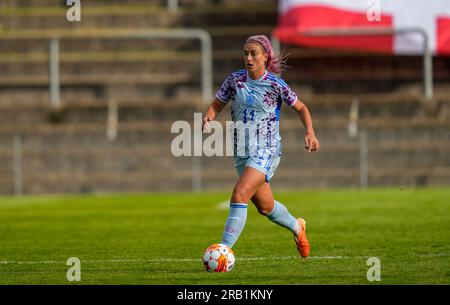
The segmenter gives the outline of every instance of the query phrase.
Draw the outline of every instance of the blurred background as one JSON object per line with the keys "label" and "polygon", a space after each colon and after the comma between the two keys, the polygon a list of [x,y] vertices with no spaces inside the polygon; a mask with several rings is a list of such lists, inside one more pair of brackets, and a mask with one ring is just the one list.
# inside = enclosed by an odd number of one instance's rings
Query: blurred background
{"label": "blurred background", "polygon": [[[1,0],[0,9],[0,194],[78,193],[109,192],[195,191],[232,188],[237,178],[232,157],[173,157],[170,144],[177,134],[171,133],[171,126],[177,119],[193,123],[194,112],[204,112],[222,82],[229,73],[243,68],[242,46],[249,35],[264,34],[271,38],[277,48],[290,54],[289,68],[282,76],[309,108],[321,146],[320,153],[307,154],[303,147],[304,130],[295,112],[283,105],[281,116],[281,135],[283,139],[283,157],[272,184],[275,188],[320,188],[343,187],[361,188],[384,186],[404,187],[450,185],[450,53],[436,52],[432,58],[432,95],[425,92],[424,56],[358,48],[350,49],[328,45],[308,40],[286,38],[286,0],[266,0],[97,0],[81,1],[80,21],[69,21],[66,16],[78,1],[52,0]],[[230,120],[230,107],[226,107],[219,120]]]}

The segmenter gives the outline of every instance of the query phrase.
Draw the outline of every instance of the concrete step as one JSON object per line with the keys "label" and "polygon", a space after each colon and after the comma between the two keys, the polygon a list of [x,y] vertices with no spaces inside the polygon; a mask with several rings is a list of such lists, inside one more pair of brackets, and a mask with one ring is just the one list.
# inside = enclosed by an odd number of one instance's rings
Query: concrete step
{"label": "concrete step", "polygon": [[83,5],[82,22],[67,22],[66,15],[67,7],[47,7],[45,11],[41,8],[32,8],[22,11],[5,7],[1,17],[1,22],[4,29],[46,29],[53,28],[64,29],[101,27],[106,28],[129,27],[129,28],[182,27],[226,26],[230,24],[230,18],[235,25],[252,25],[277,24],[277,6],[266,2],[255,4],[242,4],[238,6],[210,5],[183,6],[175,13],[169,11],[166,6],[144,5],[111,5],[97,6]]}
{"label": "concrete step", "polygon": [[208,108],[197,99],[177,101],[173,100],[169,102],[163,99],[143,100],[132,101],[134,100],[118,101],[112,100],[108,102],[103,99],[91,100],[84,103],[67,101],[61,108],[56,109],[50,106],[48,101],[43,101],[38,104],[32,103],[9,103],[9,106],[0,107],[0,119],[5,124],[16,125],[32,125],[41,123],[68,123],[73,124],[82,123],[107,123],[109,110],[116,107],[119,122],[142,122],[160,120],[172,121],[183,120],[193,121],[193,114],[203,112]]}
{"label": "concrete step", "polygon": [[[107,149],[95,146],[74,148],[70,150],[66,148],[61,148],[52,150],[41,148],[31,147],[25,142],[22,147],[22,164],[24,172],[61,171],[78,171],[88,173],[94,173],[114,170],[126,172],[146,169],[150,171],[168,171],[184,169],[191,169],[193,157],[175,157],[170,150],[170,144],[159,144],[159,150],[149,144],[150,148],[134,146],[127,150],[114,146]],[[317,153],[307,153],[302,148],[294,149],[290,147],[284,148],[281,164],[285,167],[308,171],[326,171],[338,168],[352,170],[360,168],[360,151],[343,151],[328,147]],[[450,167],[449,148],[442,148],[430,149],[425,152],[422,148],[408,151],[393,149],[389,151],[368,150],[368,164],[369,170],[380,168],[432,168],[437,166]],[[201,164],[205,169],[222,171],[224,163],[233,166],[232,157],[215,156],[209,157],[203,156]],[[0,159],[5,160],[12,160],[13,156],[12,145],[9,150],[1,150]],[[13,166],[2,166],[0,172],[11,172]],[[4,164],[12,164],[10,161]]]}
{"label": "concrete step", "polygon": [[[439,123],[429,119],[429,125],[423,121],[422,124],[417,123],[403,126],[400,126],[399,120],[394,120],[389,123],[377,123],[377,120],[373,120],[369,125],[370,120],[367,120],[359,126],[359,131],[366,131],[368,142],[381,143],[394,143],[398,142],[403,143],[410,141],[414,143],[417,141],[421,143],[435,142],[448,142],[450,138],[449,126],[445,122]],[[327,142],[334,143],[347,143],[355,141],[359,141],[360,134],[354,139],[350,138],[345,122],[342,122],[342,127],[332,124],[327,125],[324,121],[324,125],[317,123],[315,126],[315,132],[320,142],[325,146]],[[298,123],[289,128],[281,128],[282,141],[288,142],[295,141],[303,141],[304,129],[299,121]]]}
{"label": "concrete step", "polygon": [[[171,75],[167,73],[163,74],[149,74],[134,74],[112,73],[94,74],[84,73],[76,75],[70,74],[60,74],[60,84],[63,86],[97,86],[131,84],[166,85],[169,84],[185,83],[189,84],[194,82],[192,73],[179,72]],[[0,86],[4,87],[19,86],[49,86],[48,75],[20,75],[18,76],[0,76]]]}
{"label": "concrete step", "polygon": [[[243,0],[238,3],[233,0],[178,0],[179,6],[197,6],[201,7],[207,5],[218,5],[226,7],[234,7],[240,4],[246,5],[253,4],[266,4],[277,5],[277,0]],[[83,6],[94,7],[100,7],[104,8],[110,6],[116,6],[120,5],[125,6],[134,6],[138,5],[145,6],[154,6],[165,7],[167,4],[167,0],[154,0],[150,1],[146,0],[91,0],[88,2],[83,3]],[[51,7],[55,6],[55,0],[34,0],[30,1],[16,0],[5,0],[1,2],[0,7],[36,8],[43,7]],[[66,6],[63,2],[60,6],[65,8]]]}
{"label": "concrete step", "polygon": [[[394,119],[386,118],[368,118],[360,120],[359,127],[368,131],[369,137],[377,139],[389,139],[393,136],[401,136],[410,137],[416,134],[418,139],[422,134],[428,137],[434,134],[438,136],[447,136],[450,123],[446,120],[438,121],[434,118],[418,118],[408,119],[398,118]],[[70,134],[90,134],[105,130],[106,122],[84,122],[82,123],[57,123],[51,124],[45,123],[41,123],[29,125],[20,124],[14,125],[0,126],[0,135],[9,135],[17,133],[21,133],[25,135],[48,135],[53,134],[57,135]],[[118,127],[121,132],[129,133],[151,131],[156,134],[169,131],[174,121],[138,121],[120,122]],[[348,137],[347,130],[348,120],[339,118],[335,119],[323,119],[318,116],[315,120],[315,128],[317,134],[324,134],[339,138]],[[282,137],[286,137],[293,136],[298,137],[304,130],[300,120],[286,120],[281,123],[281,131]]]}
{"label": "concrete step", "polygon": [[[84,53],[87,59],[95,53],[115,52],[113,53],[134,52],[145,52],[170,50],[173,51],[199,51],[200,47],[200,43],[195,40],[172,40],[166,39],[154,40],[130,39],[124,38],[118,39],[106,38],[101,36],[104,31],[98,30],[91,34],[88,32],[78,35],[73,34],[76,38],[71,38],[69,34],[65,39],[60,39],[59,43],[59,47],[62,54],[61,59],[69,58],[65,53]],[[49,45],[49,39],[55,36],[55,31],[38,31],[31,35],[22,32],[5,36],[0,36],[0,41],[4,42],[0,51],[3,54],[15,54],[16,58],[26,60],[34,59],[43,61],[48,59]],[[140,31],[130,29],[127,31],[131,34]],[[113,34],[114,32],[107,31],[108,34]]]}
{"label": "concrete step", "polygon": [[[190,171],[164,172],[152,172],[144,170],[124,173],[115,171],[89,174],[81,172],[47,172],[36,174],[28,174],[23,176],[23,191],[27,194],[74,192],[80,193],[101,192],[148,192],[154,190],[170,191],[174,189],[190,191],[192,187],[194,174]],[[320,171],[312,173],[304,170],[293,170],[280,169],[270,183],[274,190],[280,189],[295,188],[354,187],[359,187],[359,172],[355,170],[341,169],[337,168],[332,171]],[[391,169],[381,168],[371,171],[369,178],[369,186],[396,186],[400,187],[437,186],[447,185],[450,181],[450,167],[437,167],[436,168],[408,169]],[[213,171],[201,171],[202,189],[218,189],[222,190],[231,189],[237,181],[237,175],[231,168],[218,175]],[[10,176],[0,176],[0,194],[10,194],[14,192],[14,187]]]}
{"label": "concrete step", "polygon": [[[58,36],[60,43],[61,51],[82,51],[88,49],[95,51],[106,51],[119,44],[124,48],[130,43],[138,44],[144,47],[144,50],[153,50],[157,48],[148,48],[156,43],[159,48],[166,46],[166,48],[171,45],[167,43],[168,39],[150,40],[131,38],[134,36],[147,33],[144,28],[128,28],[130,27],[109,28],[89,27],[91,28],[76,29],[72,30],[55,28],[51,29],[44,29],[14,30],[4,31],[0,33],[0,40],[5,42],[5,48],[2,48],[2,52],[24,52],[24,50],[30,50],[44,52],[48,49],[49,40]],[[202,28],[212,36],[212,44],[215,50],[241,50],[246,38],[257,33],[270,36],[274,26],[270,26],[265,25],[235,26],[231,25],[223,26],[203,26]],[[186,46],[191,44],[193,40],[178,39]],[[117,48],[117,51],[136,50],[136,48],[123,49]],[[158,45],[158,41],[164,42]],[[186,50],[192,51],[192,47]]]}
{"label": "concrete step", "polygon": [[[84,79],[85,85],[79,80],[72,81],[73,79],[69,78],[60,87],[60,100],[62,106],[72,103],[72,101],[93,101],[109,99],[122,100],[131,100],[142,99],[146,100],[159,99],[164,99],[166,102],[179,99],[189,99],[193,101],[200,99],[202,95],[201,83],[189,84],[190,80],[182,74],[177,74],[173,75],[158,75],[156,80],[145,82],[147,76],[134,83],[132,78],[128,81],[118,82],[111,77],[105,79],[113,82],[108,83],[94,82],[92,78]],[[0,105],[40,103],[47,106],[50,104],[49,84],[41,77],[33,77],[29,78],[18,78],[10,80],[11,85],[2,87],[0,86]],[[29,81],[35,85],[31,85],[25,81]]]}
{"label": "concrete step", "polygon": [[[55,7],[55,0],[34,0],[30,1],[18,0],[5,0],[1,2],[0,7],[21,8],[28,8],[51,7]],[[149,1],[145,0],[106,0],[108,1],[102,0],[90,0],[88,5],[95,6],[105,6],[109,3],[114,4],[132,4],[136,5],[139,4],[143,5],[144,4],[148,4]],[[154,5],[163,5],[167,1],[161,0],[154,0],[151,2],[156,4]],[[64,2],[61,2],[59,6],[66,8]],[[190,1],[188,0],[179,0],[182,1]]]}
{"label": "concrete step", "polygon": [[[18,124],[30,124],[50,122],[54,121],[70,123],[106,122],[109,105],[117,104],[119,121],[143,121],[156,119],[161,120],[193,120],[194,113],[205,112],[208,107],[197,97],[178,99],[151,98],[145,99],[133,99],[129,92],[121,92],[125,97],[108,99],[102,98],[84,98],[79,100],[74,97],[63,98],[61,108],[55,109],[50,106],[47,93],[47,99],[26,99],[4,100],[0,101],[0,119],[5,123]],[[359,97],[359,118],[357,122],[368,127],[373,126],[374,122],[392,120],[391,124],[397,124],[406,126],[410,123],[414,125],[422,121],[429,125],[429,119],[434,119],[438,122],[446,116],[440,116],[439,105],[430,110],[420,96],[414,95],[402,95],[391,94],[387,95],[363,95]],[[356,96],[348,95],[313,95],[307,93],[299,97],[308,107],[313,117],[313,121],[336,123],[343,129],[348,125],[352,103]],[[281,124],[299,125],[298,114],[285,104],[281,109]],[[225,124],[225,120],[230,120],[230,108],[228,105],[219,116],[218,120]],[[88,91],[80,92],[83,96],[87,96]],[[136,91],[134,95],[140,95]]]}
{"label": "concrete step", "polygon": [[[96,106],[91,106],[84,108],[77,108],[69,105],[58,109],[54,109],[50,106],[42,107],[29,107],[19,111],[1,108],[0,119],[4,124],[19,125],[17,124],[29,125],[43,123],[69,123],[73,124],[82,123],[107,123],[109,110],[108,105],[101,104]],[[119,125],[124,122],[145,122],[155,120],[170,120],[173,122],[180,120],[191,122],[195,113],[204,113],[208,107],[200,105],[196,106],[190,104],[180,108],[175,106],[164,104],[157,105],[145,104],[138,106],[133,105],[119,104],[117,107],[117,117],[119,121]],[[367,120],[382,118],[390,118],[394,120],[401,118],[404,120],[414,120],[404,113],[390,113],[379,115],[368,112],[359,120],[363,123]],[[320,110],[314,110],[314,122],[334,121],[340,117],[342,124],[348,124],[345,113],[340,114],[338,113],[334,116],[327,114],[323,115]],[[296,121],[296,113],[284,115],[284,112],[280,117],[282,126],[289,120],[300,129],[302,128],[300,120]],[[224,115],[223,118],[229,121],[230,117]],[[223,121],[223,127],[225,127],[225,121]],[[340,125],[345,128],[345,125]]]}
{"label": "concrete step", "polygon": [[[123,75],[124,79],[129,74],[143,75],[152,74],[167,74],[172,73],[189,72],[193,74],[201,74],[201,64],[200,57],[197,57],[198,53],[193,56],[180,54],[179,58],[174,54],[174,58],[158,59],[149,61],[145,60],[135,61],[95,61],[61,62],[59,67],[61,76],[67,75],[74,76],[78,76],[82,77],[91,74],[99,75],[112,74]],[[19,75],[34,76],[38,76],[49,75],[49,62],[0,62],[0,68],[2,72],[2,77],[19,77]],[[189,67],[187,72],[185,67]]]}

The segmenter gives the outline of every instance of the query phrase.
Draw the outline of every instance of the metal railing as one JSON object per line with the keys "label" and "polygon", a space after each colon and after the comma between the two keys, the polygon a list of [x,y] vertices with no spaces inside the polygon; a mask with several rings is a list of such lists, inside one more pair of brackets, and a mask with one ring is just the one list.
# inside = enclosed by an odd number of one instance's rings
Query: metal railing
{"label": "metal railing", "polygon": [[[312,30],[299,32],[299,35],[311,37],[329,37],[352,36],[367,36],[400,35],[408,33],[415,33],[420,34],[423,38],[423,90],[426,100],[431,100],[433,97],[433,75],[432,54],[429,48],[429,38],[427,33],[424,29],[416,28],[393,29],[391,28],[379,28],[375,29],[362,27],[364,28],[341,29],[331,28],[323,28]],[[369,152],[368,147],[368,131],[365,129],[358,131],[359,107],[359,99],[355,98],[352,102],[348,129],[350,138],[356,137],[359,133],[359,173],[360,179],[359,184],[361,188],[367,188],[369,184],[369,177],[368,156]],[[275,52],[279,53],[281,49],[281,44],[274,34],[271,39]]]}
{"label": "metal railing", "polygon": [[372,28],[363,27],[359,28],[350,28],[344,29],[328,28],[323,28],[300,32],[299,34],[303,36],[314,37],[328,37],[351,36],[372,36],[395,35],[400,35],[408,33],[415,33],[421,35],[423,38],[423,87],[425,98],[430,101],[433,97],[433,77],[432,54],[429,48],[429,38],[427,32],[420,28],[413,28],[393,29],[389,27]]}
{"label": "metal railing", "polygon": [[173,12],[177,12],[179,5],[178,0],[168,0],[167,3],[167,5],[168,11]]}
{"label": "metal railing", "polygon": [[[119,39],[199,39],[201,43],[202,89],[202,99],[205,104],[211,102],[213,85],[212,47],[212,40],[210,34],[204,30],[200,29],[157,29],[131,33],[124,33],[103,35],[98,38]],[[60,98],[59,60],[59,42],[61,38],[52,38],[49,47],[50,52],[49,56],[50,74],[49,80],[50,96],[51,105],[55,107],[59,107],[61,103]],[[201,174],[202,168],[201,159],[197,157],[192,157],[192,190],[198,193],[202,188],[202,181]],[[108,126],[118,125],[114,120],[114,111],[118,113],[116,108],[109,117]],[[116,135],[113,127],[112,129],[108,129],[108,138],[115,139]],[[21,188],[17,187],[16,193],[22,193]],[[83,38],[81,35],[75,38]]]}
{"label": "metal railing", "polygon": [[[142,39],[146,40],[155,39],[198,39],[201,43],[201,77],[202,99],[205,104],[211,101],[213,85],[212,47],[212,40],[209,33],[202,29],[156,29],[136,32],[99,35],[98,39]],[[50,39],[49,50],[49,78],[50,100],[52,106],[60,106],[60,90],[59,67],[59,41],[66,38],[56,38]],[[77,36],[75,37],[70,37],[67,39],[81,39],[85,37]],[[92,35],[88,38],[95,38]]]}

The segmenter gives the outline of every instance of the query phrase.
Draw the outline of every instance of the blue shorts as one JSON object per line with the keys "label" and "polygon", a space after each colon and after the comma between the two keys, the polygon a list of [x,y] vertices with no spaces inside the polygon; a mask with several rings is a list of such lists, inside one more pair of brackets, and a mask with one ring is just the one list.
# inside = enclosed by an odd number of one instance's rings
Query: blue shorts
{"label": "blue shorts", "polygon": [[274,154],[264,158],[262,157],[259,158],[250,156],[246,157],[234,157],[235,162],[235,166],[239,176],[241,176],[246,166],[254,168],[261,172],[265,175],[265,181],[268,183],[275,173],[280,161],[281,157],[279,154]]}

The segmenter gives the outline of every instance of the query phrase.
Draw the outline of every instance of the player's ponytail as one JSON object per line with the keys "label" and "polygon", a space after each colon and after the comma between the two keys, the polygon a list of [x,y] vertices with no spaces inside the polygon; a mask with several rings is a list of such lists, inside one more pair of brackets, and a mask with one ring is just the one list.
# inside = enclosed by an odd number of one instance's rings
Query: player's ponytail
{"label": "player's ponytail", "polygon": [[255,35],[249,37],[245,43],[257,43],[261,45],[268,56],[268,59],[266,65],[266,69],[270,72],[277,74],[281,74],[284,70],[285,71],[287,66],[286,62],[289,55],[283,51],[279,54],[275,54],[272,45],[270,41],[266,35]]}

